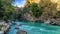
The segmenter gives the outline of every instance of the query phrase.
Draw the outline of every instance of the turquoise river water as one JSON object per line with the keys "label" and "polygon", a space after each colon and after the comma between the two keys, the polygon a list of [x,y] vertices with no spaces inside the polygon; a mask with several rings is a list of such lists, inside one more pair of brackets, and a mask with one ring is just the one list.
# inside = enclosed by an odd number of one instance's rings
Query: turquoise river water
{"label": "turquoise river water", "polygon": [[13,22],[11,25],[9,31],[5,34],[17,34],[15,33],[19,30],[18,29],[14,29],[16,28],[16,24],[20,24],[19,29],[20,30],[23,30],[27,32],[27,34],[60,34],[60,26],[57,26],[49,25],[37,22],[23,22],[15,21],[17,22]]}

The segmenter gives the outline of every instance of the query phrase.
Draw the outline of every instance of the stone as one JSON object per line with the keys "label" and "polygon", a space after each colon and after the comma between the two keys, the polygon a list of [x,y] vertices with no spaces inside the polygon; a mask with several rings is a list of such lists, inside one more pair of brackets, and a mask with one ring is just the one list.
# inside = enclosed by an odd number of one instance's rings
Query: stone
{"label": "stone", "polygon": [[18,30],[16,34],[27,34],[27,32],[22,30]]}

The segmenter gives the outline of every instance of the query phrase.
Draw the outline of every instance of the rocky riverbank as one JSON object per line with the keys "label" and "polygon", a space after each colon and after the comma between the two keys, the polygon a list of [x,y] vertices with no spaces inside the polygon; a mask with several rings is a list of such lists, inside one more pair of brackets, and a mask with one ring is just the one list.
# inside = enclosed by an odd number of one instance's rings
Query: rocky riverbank
{"label": "rocky riverbank", "polygon": [[9,23],[5,23],[5,21],[0,21],[0,25],[2,25],[0,32],[0,34],[6,34],[6,33],[9,29],[11,24]]}
{"label": "rocky riverbank", "polygon": [[[32,17],[30,14],[28,15],[24,18],[28,21],[38,21],[36,22],[40,21],[38,22],[44,22],[46,24],[56,25],[60,26],[60,18],[57,18],[49,16],[42,16],[38,18]],[[27,17],[27,18],[26,19],[26,17]]]}

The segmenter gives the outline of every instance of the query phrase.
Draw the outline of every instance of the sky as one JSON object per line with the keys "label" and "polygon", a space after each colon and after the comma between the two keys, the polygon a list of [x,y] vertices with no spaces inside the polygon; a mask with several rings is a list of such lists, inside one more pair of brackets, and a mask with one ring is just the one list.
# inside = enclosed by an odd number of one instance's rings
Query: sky
{"label": "sky", "polygon": [[15,0],[14,4],[12,5],[16,6],[17,4],[18,7],[22,7],[25,3],[25,0]]}

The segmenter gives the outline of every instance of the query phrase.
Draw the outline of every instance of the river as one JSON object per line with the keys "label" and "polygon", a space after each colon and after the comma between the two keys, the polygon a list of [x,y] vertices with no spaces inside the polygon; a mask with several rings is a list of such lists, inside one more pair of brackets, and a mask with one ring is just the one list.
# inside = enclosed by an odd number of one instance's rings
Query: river
{"label": "river", "polygon": [[28,34],[60,34],[60,26],[56,26],[44,24],[39,22],[23,22],[15,21],[17,22],[13,22],[11,25],[9,31],[5,34],[17,34],[15,33],[19,30],[14,28],[16,28],[16,24],[20,24],[19,29],[22,30],[26,31]]}

